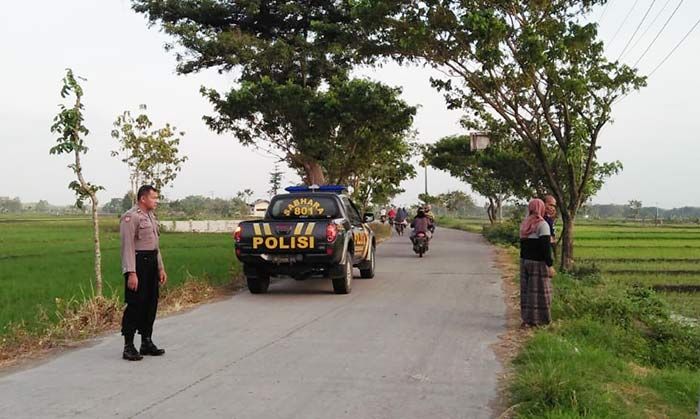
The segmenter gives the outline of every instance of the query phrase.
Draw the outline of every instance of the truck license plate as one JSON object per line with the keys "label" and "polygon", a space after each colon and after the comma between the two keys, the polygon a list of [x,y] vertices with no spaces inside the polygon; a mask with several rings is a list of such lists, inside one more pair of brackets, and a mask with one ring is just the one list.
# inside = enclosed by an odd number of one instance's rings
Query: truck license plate
{"label": "truck license plate", "polygon": [[287,255],[271,255],[270,261],[273,263],[278,264],[289,264],[294,262],[295,258],[291,256]]}

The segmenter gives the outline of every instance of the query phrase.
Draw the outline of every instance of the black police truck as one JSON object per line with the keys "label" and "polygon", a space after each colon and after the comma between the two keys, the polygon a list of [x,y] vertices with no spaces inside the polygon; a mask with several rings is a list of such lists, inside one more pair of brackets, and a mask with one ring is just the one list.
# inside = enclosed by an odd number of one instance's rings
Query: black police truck
{"label": "black police truck", "polygon": [[234,233],[236,255],[242,263],[250,293],[267,293],[271,276],[288,275],[300,281],[314,275],[320,275],[332,280],[334,292],[338,294],[347,294],[351,292],[354,266],[359,268],[362,278],[374,278],[376,239],[368,224],[373,221],[373,215],[369,213],[362,216],[347,195],[344,187],[331,185],[291,187],[285,189],[288,193],[275,196],[271,201],[263,220],[241,222]]}

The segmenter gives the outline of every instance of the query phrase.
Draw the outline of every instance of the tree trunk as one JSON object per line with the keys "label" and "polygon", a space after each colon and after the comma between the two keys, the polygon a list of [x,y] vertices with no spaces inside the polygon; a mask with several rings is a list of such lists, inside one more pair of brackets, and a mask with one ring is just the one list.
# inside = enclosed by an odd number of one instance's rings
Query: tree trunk
{"label": "tree trunk", "polygon": [[101,253],[100,249],[99,226],[99,221],[97,212],[98,202],[95,195],[91,195],[93,228],[94,246],[95,261],[94,259],[95,279],[95,296],[102,296],[103,291],[101,269]]}
{"label": "tree trunk", "polygon": [[130,178],[131,188],[131,193],[132,207],[137,205],[137,195],[138,189],[141,185],[138,185],[139,181],[138,177],[136,174],[132,174]]}
{"label": "tree trunk", "polygon": [[494,215],[498,222],[501,223],[502,221],[502,199],[498,196],[495,201],[496,203],[495,212],[494,210]]}
{"label": "tree trunk", "polygon": [[306,177],[305,181],[307,185],[323,185],[326,183],[323,168],[317,161],[304,161],[303,166],[305,171]]}
{"label": "tree trunk", "polygon": [[487,216],[488,214],[490,224],[494,224],[496,220],[495,219],[495,207],[494,202],[492,198],[488,198],[489,202],[489,203],[487,207]]}
{"label": "tree trunk", "polygon": [[91,202],[93,229],[95,260],[94,264],[95,274],[95,296],[102,296],[101,257],[99,235],[99,223],[97,213],[98,200],[95,193],[90,191],[90,186],[84,178],[82,174],[82,168],[80,158],[80,152],[76,147],[75,152],[75,162],[74,169],[84,193],[89,195]]}
{"label": "tree trunk", "polygon": [[571,270],[574,262],[574,219],[575,215],[571,215],[562,211],[563,227],[561,245],[561,270]]}

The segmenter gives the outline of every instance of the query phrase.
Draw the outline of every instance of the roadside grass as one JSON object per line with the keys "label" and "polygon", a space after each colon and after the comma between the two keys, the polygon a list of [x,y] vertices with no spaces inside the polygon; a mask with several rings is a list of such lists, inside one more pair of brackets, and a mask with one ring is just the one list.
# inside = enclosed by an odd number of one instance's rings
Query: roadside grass
{"label": "roadside grass", "polygon": [[575,278],[564,273],[555,278],[555,294],[553,302],[553,316],[556,320],[551,326],[537,330],[514,361],[515,375],[510,387],[512,403],[517,406],[518,418],[564,418],[577,417],[624,418],[658,417],[685,418],[694,417],[700,391],[700,329],[674,321],[668,306],[659,295],[645,288],[628,287],[613,281]]}
{"label": "roadside grass", "polygon": [[683,316],[696,319],[700,319],[700,293],[696,292],[673,292],[668,291],[658,293],[673,309],[673,311]]}
{"label": "roadside grass", "polygon": [[[514,373],[509,384],[509,393],[515,416],[525,418],[572,418],[585,417],[608,418],[696,418],[700,392],[700,307],[700,293],[656,292],[651,287],[662,285],[700,285],[700,255],[696,247],[700,241],[700,228],[691,226],[657,227],[615,225],[577,225],[575,254],[578,267],[571,273],[560,273],[554,278],[553,321],[552,325],[534,330],[513,362]],[[502,244],[513,244],[517,225],[505,225],[485,228],[483,233],[489,240]],[[516,267],[517,256],[513,255],[513,263]]]}
{"label": "roadside grass", "polygon": [[384,224],[379,222],[374,222],[369,224],[374,233],[378,243],[380,243],[385,240],[390,238],[392,234],[392,228],[388,223]]}
{"label": "roadside grass", "polygon": [[640,260],[664,260],[669,259],[686,261],[693,260],[700,260],[700,248],[598,248],[588,248],[582,247],[580,248],[575,248],[575,258],[579,261],[591,259],[604,260],[623,260],[627,259]]}
{"label": "roadside grass", "polygon": [[688,274],[684,273],[676,274],[657,271],[641,271],[633,273],[619,273],[609,272],[604,274],[607,279],[618,282],[632,285],[637,284],[646,286],[669,285],[689,285],[700,286],[700,274]]}
{"label": "roadside grass", "polygon": [[436,218],[436,223],[439,227],[450,228],[465,231],[476,233],[481,233],[484,225],[488,224],[488,220],[479,218],[457,218],[445,216],[440,216]]}
{"label": "roadside grass", "polygon": [[[56,301],[86,301],[93,295],[93,252],[90,220],[84,218],[28,219],[14,219],[0,218],[0,247],[4,250],[0,256],[0,281],[4,290],[0,295],[0,335],[6,334],[12,325],[20,324],[31,333],[38,332],[60,321],[60,310]],[[233,252],[232,238],[227,234],[208,234],[164,233],[161,238],[161,249],[169,276],[169,281],[164,290],[178,288],[191,278],[198,278],[213,286],[220,286],[231,282],[241,271]],[[101,218],[102,264],[105,298],[121,298],[123,287],[123,278],[121,274],[118,225],[117,217]]]}
{"label": "roadside grass", "polygon": [[631,264],[629,260],[621,259],[623,260],[583,260],[582,263],[593,264],[603,272],[609,272],[613,273],[622,271],[627,272],[633,271],[648,272],[667,272],[671,271],[675,272],[679,271],[694,272],[700,273],[700,260],[670,261],[671,260],[645,261],[635,261]]}

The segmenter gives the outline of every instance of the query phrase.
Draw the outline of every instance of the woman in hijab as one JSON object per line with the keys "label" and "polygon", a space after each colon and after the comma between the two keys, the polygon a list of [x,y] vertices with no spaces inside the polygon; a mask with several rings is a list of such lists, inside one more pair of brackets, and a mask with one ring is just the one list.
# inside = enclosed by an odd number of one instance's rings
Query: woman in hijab
{"label": "woman in hijab", "polygon": [[551,279],[555,273],[552,267],[553,261],[550,237],[551,231],[548,223],[544,220],[545,210],[545,203],[540,199],[534,199],[529,202],[528,209],[528,214],[520,226],[520,279],[521,301],[521,328],[547,324],[551,322],[551,304],[552,292]]}

